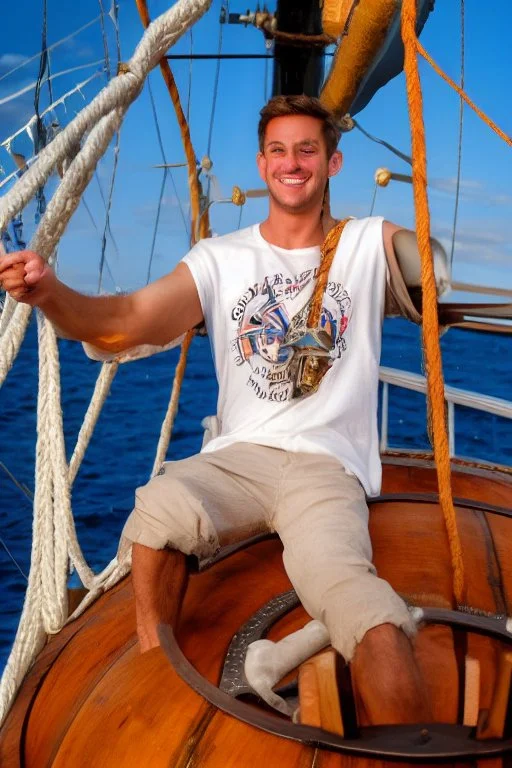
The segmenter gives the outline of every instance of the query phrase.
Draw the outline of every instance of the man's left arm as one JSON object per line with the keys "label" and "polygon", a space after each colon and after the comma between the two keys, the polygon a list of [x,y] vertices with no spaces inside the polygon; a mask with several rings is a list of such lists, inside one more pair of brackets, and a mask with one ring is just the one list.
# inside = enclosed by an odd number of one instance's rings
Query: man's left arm
{"label": "man's left arm", "polygon": [[[421,323],[421,260],[415,232],[403,228],[388,221],[383,221],[383,240],[388,265],[389,275],[386,298],[385,314],[390,315],[402,315],[416,323]],[[447,255],[442,245],[435,239],[431,237],[431,243],[434,260],[434,269],[438,296],[442,295],[450,288],[450,269]]]}

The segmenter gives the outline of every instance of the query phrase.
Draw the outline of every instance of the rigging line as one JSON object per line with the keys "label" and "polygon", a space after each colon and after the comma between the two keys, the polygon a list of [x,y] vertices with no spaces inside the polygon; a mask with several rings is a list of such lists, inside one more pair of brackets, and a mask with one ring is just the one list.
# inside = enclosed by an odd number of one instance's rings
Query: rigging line
{"label": "rigging line", "polygon": [[[55,108],[61,104],[64,104],[66,99],[78,92],[83,96],[81,93],[81,89],[95,79],[100,76],[101,72],[97,72],[85,80],[79,83],[72,89],[64,94],[49,105],[46,109],[41,112],[41,117],[45,116],[48,112],[55,110]],[[19,135],[26,131],[35,120],[35,116],[32,116],[27,123],[0,143],[0,147],[8,148],[9,144]],[[35,155],[31,160],[35,159]]]}
{"label": "rigging line", "polygon": [[[151,106],[154,119],[158,142],[163,162],[167,166],[168,166],[160,128],[156,106],[149,76],[147,80],[147,85],[150,98]],[[178,204],[187,236],[190,237],[190,232],[186,215],[185,214],[172,171],[169,169],[171,181],[178,203]],[[164,176],[168,169],[169,168],[164,168]]]}
{"label": "rigging line", "polygon": [[[84,194],[81,201],[98,235],[101,240],[101,234],[98,225],[97,225],[89,206],[85,198],[85,194]],[[115,279],[111,269],[107,258],[105,256],[105,267],[114,286],[118,285]]]}
{"label": "rigging line", "polygon": [[471,100],[464,90],[461,89],[441,68],[433,59],[417,38],[415,45],[417,51],[432,67],[437,74],[448,83],[452,89],[456,91],[459,95],[488,126],[503,140],[510,146],[512,146],[512,138],[509,136]]}
{"label": "rigging line", "polygon": [[101,293],[103,270],[106,259],[107,233],[111,234],[110,215],[118,164],[120,137],[120,133],[119,129],[116,133],[116,141],[113,152],[114,156],[112,172],[110,181],[108,201],[106,205],[106,213],[102,239],[102,246],[100,260],[98,288],[98,293]]}
{"label": "rigging line", "polygon": [[[107,238],[107,232],[113,244],[119,262],[120,259],[119,250],[111,228],[110,214],[111,210],[119,157],[120,133],[119,129],[116,133],[116,140],[114,148],[114,158],[109,190],[108,202],[106,201],[96,169],[95,174],[105,208],[105,219],[101,242],[101,250],[99,270],[98,293],[101,291],[104,267],[106,267],[115,288],[118,284],[114,279],[106,256]],[[114,30],[117,57],[116,72],[121,58],[120,40],[118,18],[118,7],[116,0],[112,0],[111,6],[108,15],[112,22]],[[112,74],[105,27],[103,1],[99,0],[101,21],[101,25],[108,79],[110,80]]]}
{"label": "rigging line", "polygon": [[[213,129],[214,123],[219,81],[220,77],[220,69],[221,61],[220,56],[222,52],[223,24],[219,23],[219,30],[217,60],[216,70],[214,84],[211,113],[207,146],[207,156],[210,158],[213,133]],[[226,17],[229,18],[229,1],[226,4]],[[209,195],[210,185],[210,179],[208,179],[208,185],[207,196]]]}
{"label": "rigging line", "polygon": [[[37,154],[45,143],[44,138],[44,128],[39,110],[39,105],[42,83],[48,68],[48,57],[46,49],[47,45],[47,0],[43,0],[42,40],[41,45],[41,50],[38,75],[35,88],[34,101],[34,109],[36,117],[35,154]],[[49,88],[51,89],[51,80],[48,79]],[[53,101],[52,97],[49,102]]]}
{"label": "rigging line", "polygon": [[264,67],[264,103],[266,104],[268,100],[268,69],[269,71],[268,64],[268,60],[269,59],[265,58]]}
{"label": "rigging line", "polygon": [[[104,59],[99,59],[99,60],[85,64],[76,66],[51,75],[51,79],[52,81],[57,78],[77,71],[104,63]],[[17,98],[34,89],[37,85],[37,81],[35,81],[16,92],[7,96],[0,100],[0,106]],[[46,82],[46,77],[43,82]]]}
{"label": "rigging line", "polygon": [[[34,151],[37,155],[40,150],[46,146],[47,140],[47,133],[39,110],[39,106],[42,86],[45,75],[48,86],[50,98],[50,104],[53,100],[51,85],[51,75],[49,67],[48,52],[46,51],[47,43],[47,0],[43,0],[43,14],[42,31],[41,52],[38,76],[34,96],[34,108],[36,119],[36,129],[34,137]],[[37,203],[35,218],[37,224],[40,218],[44,213],[46,209],[46,201],[44,191],[44,183],[37,190],[35,196]]]}
{"label": "rigging line", "polygon": [[178,203],[187,235],[190,239],[190,233],[188,229],[187,222],[172,173],[167,166],[167,161],[157,114],[156,106],[150,81],[150,77],[148,77],[147,84],[158,142],[163,161],[166,166],[163,173],[159,196],[150,252],[146,280],[147,285],[150,279],[152,265],[156,244],[162,206],[167,178],[169,172],[171,176],[171,179]]}
{"label": "rigging line", "polygon": [[[97,170],[95,168],[94,175],[98,187],[105,211],[107,210],[107,202],[103,188]],[[120,252],[116,240],[110,227],[110,219],[109,222],[108,231],[117,257],[120,261]],[[99,235],[99,228],[98,233]]]}
{"label": "rigging line", "polygon": [[240,207],[238,221],[237,229],[240,230],[241,226],[242,217],[244,206],[245,205],[242,205],[238,207]]}
{"label": "rigging line", "polygon": [[378,188],[378,184],[376,182],[375,184],[372,199],[369,215],[370,218],[373,214],[376,201],[377,192]]}
{"label": "rigging line", "polygon": [[18,570],[26,581],[28,582],[28,578],[8,548],[4,540],[0,537],[0,543],[4,548],[7,554],[10,558]]}
{"label": "rigging line", "polygon": [[[94,24],[101,18],[98,16],[93,19],[84,25],[68,35],[49,46],[45,49],[48,53],[60,45],[66,42]],[[0,76],[0,81],[12,74],[41,56],[41,52],[39,52],[26,59],[7,72]]]}
{"label": "rigging line", "polygon": [[193,46],[193,31],[191,26],[189,30],[190,40],[190,57],[189,66],[188,85],[187,100],[186,113],[186,117],[187,123],[190,123],[190,110],[191,100],[192,78],[192,66],[193,58],[192,60]]}
{"label": "rigging line", "polygon": [[0,467],[14,484],[25,496],[28,500],[32,503],[34,499],[34,495],[30,489],[24,484],[17,480],[17,479],[14,475],[1,460],[0,463]]}
{"label": "rigging line", "polygon": [[412,161],[411,157],[402,152],[386,141],[374,136],[368,132],[353,118],[352,119],[353,125],[370,140],[381,145],[385,147],[397,156],[412,166]]}
{"label": "rigging line", "polygon": [[[203,54],[189,54],[167,54],[164,58],[168,60],[231,60],[258,59],[274,59],[274,54],[246,53]],[[329,57],[335,54],[326,51],[323,55]]]}
{"label": "rigging line", "polygon": [[111,6],[110,10],[108,14],[113,24],[115,32],[116,49],[117,59],[116,65],[118,66],[121,60],[121,49],[119,27],[118,15],[119,7],[116,0],[112,0]]}
{"label": "rigging line", "polygon": [[150,253],[146,278],[146,285],[150,282],[152,263],[154,255],[160,218],[162,205],[168,173],[169,168],[165,168],[162,179],[157,209]]}
{"label": "rigging line", "polygon": [[[459,103],[459,121],[458,144],[457,174],[454,213],[450,257],[450,268],[452,268],[453,264],[457,226],[460,190],[462,154],[463,130],[464,102],[461,95]],[[465,86],[465,11],[464,0],[460,0],[461,46],[461,55],[460,86],[462,90]]]}
{"label": "rigging line", "polygon": [[108,80],[112,79],[111,78],[111,68],[109,52],[105,26],[105,14],[102,0],[98,0],[99,5],[100,9],[100,23],[103,45],[104,50],[105,68]]}

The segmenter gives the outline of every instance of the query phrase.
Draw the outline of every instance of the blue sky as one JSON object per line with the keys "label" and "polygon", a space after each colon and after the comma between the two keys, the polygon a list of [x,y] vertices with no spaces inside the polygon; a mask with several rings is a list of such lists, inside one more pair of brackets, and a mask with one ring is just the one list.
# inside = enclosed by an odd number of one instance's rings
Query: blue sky
{"label": "blue sky", "polygon": [[[512,237],[512,151],[466,107],[464,117],[461,191],[453,276],[460,280],[511,287]],[[106,278],[105,288],[132,289],[145,283],[162,174],[151,166],[162,162],[147,87],[131,110],[121,132],[119,162],[110,220],[115,243],[108,237],[107,258],[115,281]],[[269,90],[271,63],[266,84],[264,61],[222,61],[210,152],[217,189],[226,197],[235,183],[243,188],[261,187],[254,162],[258,113]],[[510,74],[512,67],[506,0],[496,0],[483,11],[477,0],[466,0],[466,91],[507,133],[512,134]],[[449,246],[452,228],[457,157],[459,97],[422,61],[421,65],[429,157],[430,197],[433,233]],[[96,289],[105,213],[100,190],[107,196],[112,172],[113,148],[102,161],[85,197],[95,224],[83,206],[78,210],[61,244],[58,267],[64,280],[89,292]],[[335,215],[368,215],[373,194],[375,170],[382,165],[406,174],[409,166],[356,131],[342,137],[345,167],[331,188]],[[18,0],[3,18],[3,47],[0,56],[0,101],[29,85],[37,78],[37,60],[2,78],[5,73],[41,49],[42,0]],[[107,82],[96,61],[104,59],[100,20],[50,53],[53,74],[84,64],[84,68],[53,80],[53,99],[99,71],[92,82],[54,111],[62,125]],[[183,223],[189,212],[185,169],[176,169],[168,176],[154,254],[152,278],[169,271],[187,250],[188,238]],[[403,75],[383,88],[357,119],[365,129],[409,153],[410,141]],[[441,66],[456,80],[460,71],[460,12],[457,0],[438,0],[421,40]],[[195,60],[192,65],[190,113],[193,142],[199,159],[207,152],[216,62]],[[81,4],[48,0],[48,41],[50,45],[98,16],[99,0],[82,0]],[[179,163],[185,160],[172,107],[157,69],[151,78],[167,162]],[[375,212],[406,226],[414,226],[411,186],[394,183],[378,191]],[[33,112],[33,90],[0,106],[0,142],[23,125]],[[266,52],[262,36],[256,29],[224,25],[222,29],[222,52]],[[193,50],[197,53],[215,53],[218,47],[220,2],[213,1],[210,11],[193,30]],[[128,60],[143,30],[132,0],[121,0],[119,10],[122,59]],[[213,230],[220,233],[236,228],[240,209],[220,204],[212,209]],[[242,213],[243,226],[265,217],[266,200],[250,201]],[[190,65],[181,61],[173,66],[185,105],[188,99]],[[15,168],[5,150],[0,148],[0,164],[7,174]],[[27,154],[31,143],[24,134],[14,144],[12,149]],[[192,41],[188,34],[175,46],[174,53],[188,53]],[[105,20],[111,54],[115,60],[113,27],[109,18]],[[149,4],[153,18],[164,10],[167,3],[157,0]],[[25,215],[27,235],[33,228],[33,209],[29,207]],[[48,88],[44,88],[40,107],[49,105]],[[244,12],[246,8],[231,2],[230,11]],[[48,197],[56,184],[53,178],[47,186]]]}

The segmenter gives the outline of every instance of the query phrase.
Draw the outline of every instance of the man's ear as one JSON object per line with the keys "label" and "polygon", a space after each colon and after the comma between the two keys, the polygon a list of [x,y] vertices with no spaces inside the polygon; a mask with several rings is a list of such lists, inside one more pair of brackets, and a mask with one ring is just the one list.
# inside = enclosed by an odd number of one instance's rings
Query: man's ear
{"label": "man's ear", "polygon": [[340,150],[336,150],[330,158],[328,164],[328,173],[329,177],[336,175],[341,170],[343,161],[343,156]]}
{"label": "man's ear", "polygon": [[259,174],[262,180],[266,183],[266,172],[267,162],[264,155],[261,151],[257,153],[256,160]]}

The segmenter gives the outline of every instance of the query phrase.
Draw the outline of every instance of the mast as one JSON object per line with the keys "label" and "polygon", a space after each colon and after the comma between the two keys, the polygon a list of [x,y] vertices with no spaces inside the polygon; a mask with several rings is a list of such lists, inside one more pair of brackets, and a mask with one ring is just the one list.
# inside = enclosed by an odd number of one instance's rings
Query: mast
{"label": "mast", "polygon": [[[324,74],[324,46],[303,45],[292,44],[276,39],[275,44],[272,95],[287,95],[304,93],[311,96],[319,96]],[[278,32],[305,35],[322,35],[322,20],[320,0],[303,0],[299,2],[295,0],[277,0],[276,16]]]}

